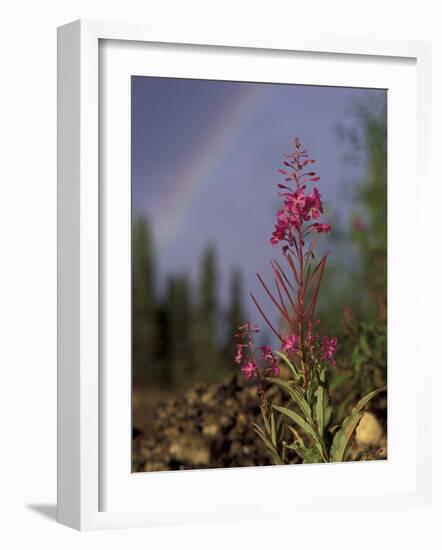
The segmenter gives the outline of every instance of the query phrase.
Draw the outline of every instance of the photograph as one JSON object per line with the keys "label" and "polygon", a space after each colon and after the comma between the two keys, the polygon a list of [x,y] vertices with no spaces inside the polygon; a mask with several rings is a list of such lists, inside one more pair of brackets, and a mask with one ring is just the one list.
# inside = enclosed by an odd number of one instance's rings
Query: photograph
{"label": "photograph", "polygon": [[131,76],[132,329],[132,473],[379,460],[388,459],[387,400],[387,89],[322,86],[276,82],[252,82],[137,76]]}

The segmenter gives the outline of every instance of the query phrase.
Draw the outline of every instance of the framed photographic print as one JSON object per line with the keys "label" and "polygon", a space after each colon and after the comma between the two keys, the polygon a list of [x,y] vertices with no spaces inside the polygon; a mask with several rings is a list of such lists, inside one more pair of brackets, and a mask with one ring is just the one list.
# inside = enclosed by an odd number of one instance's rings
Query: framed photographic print
{"label": "framed photographic print", "polygon": [[[387,302],[387,90],[324,86],[133,76],[131,93],[132,233],[132,364],[133,468],[135,472],[305,463],[387,458]],[[299,137],[292,138],[293,126],[317,149],[319,162],[312,158]],[[333,416],[335,436],[328,438],[327,430]],[[378,413],[364,412],[371,400]],[[285,406],[288,399],[297,403],[294,410]],[[278,156],[286,142],[289,152]],[[328,181],[322,185],[319,167]],[[339,363],[335,360],[339,341]],[[274,180],[273,190],[265,183]]]}
{"label": "framed photographic print", "polygon": [[[278,516],[324,509],[337,502],[342,512],[358,503],[361,509],[424,506],[430,497],[429,432],[424,419],[429,406],[422,390],[429,366],[415,379],[416,358],[425,356],[430,296],[424,281],[429,275],[429,252],[419,238],[429,221],[414,206],[417,194],[431,196],[427,177],[429,44],[337,38],[249,44],[233,38],[214,44],[183,36],[161,37],[138,25],[82,21],[59,28],[59,222],[58,497],[59,521],[80,530]],[[404,212],[414,212],[417,230],[403,237]],[[420,262],[410,262],[409,251],[415,250]]]}

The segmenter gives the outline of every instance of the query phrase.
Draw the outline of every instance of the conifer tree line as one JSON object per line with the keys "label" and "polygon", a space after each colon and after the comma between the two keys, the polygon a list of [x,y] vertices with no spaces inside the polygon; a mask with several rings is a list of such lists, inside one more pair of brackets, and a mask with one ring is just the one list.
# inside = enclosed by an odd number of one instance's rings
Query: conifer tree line
{"label": "conifer tree line", "polygon": [[165,293],[160,297],[156,291],[157,287],[154,250],[149,222],[142,217],[134,221],[132,256],[132,349],[133,377],[138,381],[165,387],[185,387],[196,381],[212,381],[218,379],[229,371],[233,373],[234,339],[233,334],[244,318],[242,300],[242,283],[240,269],[234,268],[231,273],[229,302],[227,307],[222,307],[218,300],[218,278],[216,252],[212,246],[208,246],[202,255],[197,284],[192,285],[186,273],[168,277]]}

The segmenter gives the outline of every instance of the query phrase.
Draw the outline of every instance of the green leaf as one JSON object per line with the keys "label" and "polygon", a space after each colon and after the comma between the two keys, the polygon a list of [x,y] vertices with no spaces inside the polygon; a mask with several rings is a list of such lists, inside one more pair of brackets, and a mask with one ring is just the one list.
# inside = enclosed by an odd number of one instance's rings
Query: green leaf
{"label": "green leaf", "polygon": [[293,444],[287,447],[294,450],[303,461],[304,464],[313,463],[320,463],[324,462],[322,457],[318,452],[316,448],[310,448],[303,446],[299,444]]}
{"label": "green leaf", "polygon": [[316,379],[312,377],[308,385],[308,387],[306,393],[306,398],[309,404],[313,402],[313,398],[317,389],[318,385],[317,381]]}
{"label": "green leaf", "polygon": [[378,394],[386,390],[387,386],[383,386],[383,387],[376,390],[374,390],[362,398],[358,402],[353,409],[353,411],[362,411],[369,402],[370,401]]}
{"label": "green leaf", "polygon": [[308,422],[312,425],[312,416],[311,407],[303,396],[301,390],[296,386],[292,383],[283,380],[279,378],[270,377],[269,380],[274,383],[282,387],[290,396],[296,403],[300,408]]}
{"label": "green leaf", "polygon": [[364,413],[364,409],[371,399],[387,388],[385,387],[372,391],[361,399],[353,408],[349,416],[346,417],[339,430],[335,435],[332,444],[330,458],[332,462],[342,462],[344,459],[349,445],[354,435],[356,429]]}
{"label": "green leaf", "polygon": [[343,462],[349,444],[360,421],[364,413],[357,413],[357,412],[349,415],[342,423],[341,427],[335,435],[333,439],[330,455],[331,462]]}
{"label": "green leaf", "polygon": [[271,420],[271,439],[274,446],[276,447],[277,443],[276,429],[275,422],[275,416],[273,412],[272,410],[270,418]]}
{"label": "green leaf", "polygon": [[257,424],[253,423],[252,425],[255,432],[261,439],[265,445],[274,462],[279,465],[283,464],[283,462],[272,442],[268,439],[263,431]]}
{"label": "green leaf", "polygon": [[302,416],[291,410],[285,407],[273,405],[273,408],[277,410],[286,416],[290,419],[308,435],[312,440],[324,461],[327,462],[326,456],[320,440],[317,434],[314,429]]}
{"label": "green leaf", "polygon": [[298,381],[301,377],[301,376],[297,371],[295,367],[291,361],[289,359],[286,354],[283,353],[279,351],[275,350],[275,354],[288,366],[295,380]]}
{"label": "green leaf", "polygon": [[[290,431],[292,434],[294,439],[294,443],[297,444],[302,444],[304,447],[304,443],[301,437],[295,428],[292,427],[294,426],[287,426]],[[282,416],[281,417],[282,419]]]}
{"label": "green leaf", "polygon": [[256,423],[252,423],[252,426],[255,432],[259,434],[257,435],[262,435],[265,439],[265,434],[261,427],[257,424]]}
{"label": "green leaf", "polygon": [[371,350],[366,337],[363,333],[360,337],[360,345],[362,350],[366,355],[370,357],[371,355]]}
{"label": "green leaf", "polygon": [[317,424],[319,437],[323,438],[325,429],[330,421],[331,415],[331,406],[329,397],[325,387],[325,368],[320,372],[319,379],[319,383],[315,393],[316,400],[314,409],[315,419]]}
{"label": "green leaf", "polygon": [[267,417],[266,411],[265,411],[264,407],[260,406],[262,416],[267,433],[271,434],[271,429],[269,421]]}

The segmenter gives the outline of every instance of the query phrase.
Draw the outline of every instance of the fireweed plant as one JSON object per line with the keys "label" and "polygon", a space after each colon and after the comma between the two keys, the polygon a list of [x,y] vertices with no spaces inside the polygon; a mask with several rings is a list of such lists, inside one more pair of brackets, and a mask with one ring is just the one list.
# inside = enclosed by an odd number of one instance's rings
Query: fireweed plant
{"label": "fireweed plant", "polygon": [[[331,224],[321,222],[324,208],[319,190],[313,185],[321,179],[310,169],[315,162],[301,145],[299,139],[295,138],[293,152],[285,155],[284,166],[278,171],[285,181],[278,184],[278,195],[284,204],[277,213],[276,225],[270,240],[272,245],[281,247],[282,261],[270,260],[274,278],[274,291],[270,288],[258,273],[258,279],[282,319],[281,327],[275,327],[252,293],[252,299],[263,319],[278,340],[280,349],[273,349],[269,345],[255,347],[254,338],[259,326],[246,323],[238,328],[235,360],[246,380],[255,380],[263,421],[263,427],[254,423],[253,428],[265,445],[275,465],[288,463],[288,449],[294,451],[304,463],[321,462],[340,462],[350,459],[352,438],[370,400],[385,388],[372,391],[354,405],[349,415],[337,426],[329,427],[333,414],[327,381],[329,371],[336,365],[337,336],[321,335],[318,329],[320,320],[314,316],[328,253],[318,259],[314,256],[318,238],[332,230]],[[282,406],[265,398],[268,383],[280,386],[288,399]],[[366,449],[353,458],[359,460],[367,456],[370,449]]]}

